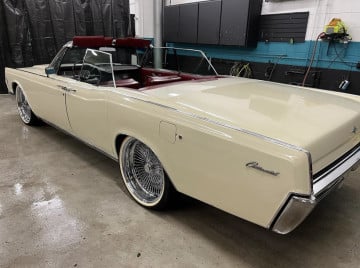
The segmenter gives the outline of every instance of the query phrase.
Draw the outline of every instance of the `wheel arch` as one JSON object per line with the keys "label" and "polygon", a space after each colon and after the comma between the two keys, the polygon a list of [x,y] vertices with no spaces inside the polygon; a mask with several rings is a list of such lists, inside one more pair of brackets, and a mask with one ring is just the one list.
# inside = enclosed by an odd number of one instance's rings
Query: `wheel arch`
{"label": "wheel arch", "polygon": [[31,109],[33,110],[33,108],[31,104],[27,94],[24,89],[24,88],[19,81],[15,80],[11,82],[11,87],[13,91],[13,94],[16,95],[16,91],[17,87],[20,87],[25,97],[26,98]]}
{"label": "wheel arch", "polygon": [[152,142],[151,139],[129,132],[124,132],[122,131],[117,134],[114,140],[114,144],[115,148],[114,147],[114,152],[116,152],[117,159],[119,159],[119,154],[121,146],[126,138],[128,137],[132,137],[138,140],[143,143],[147,146],[153,151],[160,161],[169,180],[172,185],[177,192],[177,188],[176,185],[172,179],[171,175],[169,174],[167,166],[164,163],[162,154],[160,152],[159,153],[160,149],[159,147],[155,145],[155,142]]}
{"label": "wheel arch", "polygon": [[22,89],[23,93],[27,99],[27,95],[26,92],[25,92],[23,87],[19,81],[17,80],[15,80],[11,82],[11,88],[13,92],[14,95],[16,95],[16,91],[17,87],[20,87]]}
{"label": "wheel arch", "polygon": [[15,81],[12,81],[10,85],[11,85],[12,94],[16,95],[16,88],[19,86],[22,90],[23,91],[25,96],[26,96],[26,92],[25,94],[24,89],[21,84],[18,80],[13,80]]}
{"label": "wheel arch", "polygon": [[11,89],[13,94],[15,95],[16,93],[16,89],[18,85],[18,82],[15,81],[11,83]]}
{"label": "wheel arch", "polygon": [[117,156],[119,157],[120,148],[122,144],[127,137],[129,137],[129,135],[123,134],[118,134],[115,139],[115,151]]}

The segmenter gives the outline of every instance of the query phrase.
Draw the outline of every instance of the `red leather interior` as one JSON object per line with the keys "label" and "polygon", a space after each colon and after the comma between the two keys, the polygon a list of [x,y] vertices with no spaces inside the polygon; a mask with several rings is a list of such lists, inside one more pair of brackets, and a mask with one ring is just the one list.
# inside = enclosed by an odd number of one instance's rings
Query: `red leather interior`
{"label": "red leather interior", "polygon": [[[138,89],[140,88],[140,83],[137,81],[131,78],[127,79],[123,79],[117,80],[115,81],[116,87],[125,87],[129,88]],[[113,86],[113,81],[108,81],[101,85],[104,86]]]}
{"label": "red leather interior", "polygon": [[140,83],[137,81],[131,78],[127,79],[125,79],[117,80],[115,81],[116,87],[125,87],[137,89],[140,88]]}
{"label": "red leather interior", "polygon": [[180,76],[174,75],[170,75],[168,76],[148,76],[147,75],[145,84],[148,85],[155,85],[172,82],[179,81],[183,80],[182,79]]}
{"label": "red leather interior", "polygon": [[205,76],[190,74],[186,74],[175,71],[165,70],[161,70],[149,68],[142,68],[141,71],[141,78],[143,86],[146,87],[157,85],[165,83],[176,82],[181,81],[194,80],[205,81],[212,80],[218,78],[215,76]]}

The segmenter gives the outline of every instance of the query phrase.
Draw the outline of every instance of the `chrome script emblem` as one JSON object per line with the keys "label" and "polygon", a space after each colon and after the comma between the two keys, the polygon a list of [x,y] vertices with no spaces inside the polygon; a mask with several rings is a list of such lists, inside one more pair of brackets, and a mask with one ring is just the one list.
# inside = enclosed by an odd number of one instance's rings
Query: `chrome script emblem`
{"label": "chrome script emblem", "polygon": [[354,126],[352,133],[355,134],[357,134],[358,129],[356,129],[358,128]]}
{"label": "chrome script emblem", "polygon": [[273,171],[264,169],[264,168],[260,166],[258,162],[250,162],[246,164],[246,167],[252,168],[266,173],[274,176],[277,176],[281,173]]}

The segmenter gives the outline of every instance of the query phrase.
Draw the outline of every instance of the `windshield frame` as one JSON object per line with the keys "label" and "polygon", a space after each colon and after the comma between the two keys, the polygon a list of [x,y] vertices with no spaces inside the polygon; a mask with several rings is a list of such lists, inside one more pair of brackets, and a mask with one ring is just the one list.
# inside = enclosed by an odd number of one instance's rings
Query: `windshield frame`
{"label": "windshield frame", "polygon": [[[216,76],[220,76],[219,75],[215,68],[209,59],[206,55],[202,50],[194,49],[183,48],[175,47],[168,47],[164,46],[160,47],[155,47],[151,45],[149,49],[147,49],[143,56],[143,58],[141,62],[141,67],[145,67],[144,66],[147,62],[149,54],[152,55],[149,53],[153,53],[154,49],[162,49],[167,50],[165,49],[172,50],[173,50],[175,55],[179,54],[176,52],[178,51],[183,51],[200,53],[201,55],[206,61],[209,66],[213,71]],[[179,70],[179,65],[177,62],[177,66]],[[181,72],[180,69],[179,72]]]}

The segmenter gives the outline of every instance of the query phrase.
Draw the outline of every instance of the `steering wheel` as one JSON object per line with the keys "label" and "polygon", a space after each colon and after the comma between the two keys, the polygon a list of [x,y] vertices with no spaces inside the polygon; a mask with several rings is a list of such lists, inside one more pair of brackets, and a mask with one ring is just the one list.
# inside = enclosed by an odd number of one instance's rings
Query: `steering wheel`
{"label": "steering wheel", "polygon": [[85,69],[87,70],[82,69],[80,72],[79,77],[80,75],[80,81],[82,81],[93,84],[99,85],[101,80],[101,72],[98,68],[91,66],[89,70]]}

